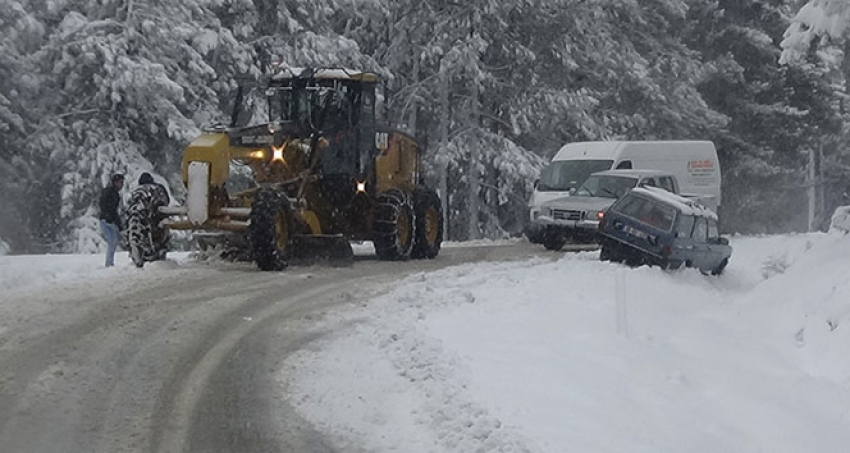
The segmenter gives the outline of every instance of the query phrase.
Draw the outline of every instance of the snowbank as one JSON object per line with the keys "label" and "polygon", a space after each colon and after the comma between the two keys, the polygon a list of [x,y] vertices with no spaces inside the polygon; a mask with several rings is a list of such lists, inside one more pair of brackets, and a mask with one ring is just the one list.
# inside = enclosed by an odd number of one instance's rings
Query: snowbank
{"label": "snowbank", "polygon": [[[122,275],[138,270],[130,261],[127,252],[118,252],[115,257],[116,266],[109,268],[104,267],[105,256],[101,254],[67,254],[45,255],[14,255],[0,256],[0,292],[33,290],[45,285],[65,282],[90,281]],[[171,253],[168,260],[181,262],[188,260],[189,253]]]}
{"label": "snowbank", "polygon": [[831,219],[830,232],[837,232],[846,233],[850,232],[850,206],[843,206],[836,209]]}
{"label": "snowbank", "polygon": [[720,451],[845,452],[850,438],[846,420],[850,397],[850,283],[850,242],[842,235],[818,234],[731,239],[736,252],[723,278],[707,278],[692,270],[666,272],[653,268],[632,269],[598,261],[598,253],[565,254],[562,260],[466,265],[408,278],[395,292],[369,302],[361,301],[355,312],[331,313],[315,328],[329,336],[287,362],[279,377],[298,409],[307,419],[337,436],[338,449],[361,448],[366,451],[445,452],[580,452],[716,452]]}

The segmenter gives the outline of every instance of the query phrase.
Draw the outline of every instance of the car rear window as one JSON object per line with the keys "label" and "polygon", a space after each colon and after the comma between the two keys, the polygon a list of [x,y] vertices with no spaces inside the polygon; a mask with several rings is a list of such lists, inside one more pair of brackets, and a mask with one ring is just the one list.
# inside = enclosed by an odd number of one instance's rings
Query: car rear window
{"label": "car rear window", "polygon": [[691,237],[695,221],[695,217],[688,215],[681,215],[677,227],[677,237],[687,238]]}
{"label": "car rear window", "polygon": [[647,225],[666,231],[671,231],[677,212],[673,207],[635,195],[631,195],[623,198],[620,203],[618,203],[612,207],[613,210]]}

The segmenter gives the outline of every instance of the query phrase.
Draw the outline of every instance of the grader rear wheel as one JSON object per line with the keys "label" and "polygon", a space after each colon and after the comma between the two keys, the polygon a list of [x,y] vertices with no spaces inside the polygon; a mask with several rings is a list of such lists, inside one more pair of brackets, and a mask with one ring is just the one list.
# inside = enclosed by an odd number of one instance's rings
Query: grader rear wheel
{"label": "grader rear wheel", "polygon": [[379,195],[377,202],[373,227],[373,240],[376,253],[379,259],[396,261],[408,259],[412,253],[416,227],[413,210],[408,196],[400,190],[393,189]]}
{"label": "grader rear wheel", "polygon": [[257,194],[252,206],[247,236],[250,250],[253,258],[259,268],[265,271],[277,271],[285,269],[288,264],[288,253],[292,232],[292,210],[288,199],[285,195],[270,189],[262,189]]}
{"label": "grader rear wheel", "polygon": [[414,201],[415,223],[416,227],[413,247],[411,257],[417,259],[425,258],[432,259],[439,254],[443,237],[443,215],[440,200],[436,192],[428,188],[418,188],[414,193]]}

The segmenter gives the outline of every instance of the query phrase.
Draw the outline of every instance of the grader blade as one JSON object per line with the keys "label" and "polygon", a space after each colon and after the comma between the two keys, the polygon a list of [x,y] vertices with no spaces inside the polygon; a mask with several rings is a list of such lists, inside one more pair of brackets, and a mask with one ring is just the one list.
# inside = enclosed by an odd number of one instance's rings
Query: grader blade
{"label": "grader blade", "polygon": [[231,261],[251,261],[251,256],[247,249],[247,244],[244,234],[229,232],[197,232],[193,234],[193,238],[202,256],[207,257],[216,257]]}
{"label": "grader blade", "polygon": [[339,266],[346,266],[352,264],[354,260],[354,255],[353,250],[347,238],[341,235],[297,235],[292,238],[288,247],[288,253],[291,264],[301,265],[324,264],[329,264]]}

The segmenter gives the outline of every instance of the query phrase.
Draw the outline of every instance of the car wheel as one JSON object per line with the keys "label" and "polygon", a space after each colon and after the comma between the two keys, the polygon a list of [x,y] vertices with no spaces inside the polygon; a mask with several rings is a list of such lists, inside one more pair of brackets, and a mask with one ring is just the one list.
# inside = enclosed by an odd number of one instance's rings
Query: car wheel
{"label": "car wheel", "polygon": [[618,255],[616,261],[624,264],[630,267],[638,267],[646,264],[645,258],[640,252],[635,250],[630,247],[626,246],[620,246]]}
{"label": "car wheel", "polygon": [[603,244],[600,251],[600,261],[614,261],[615,251],[614,253],[613,246],[609,245],[605,245]]}
{"label": "car wheel", "polygon": [[723,272],[728,263],[728,259],[724,259],[718,266],[718,267],[711,271],[711,275],[718,276],[720,276]]}
{"label": "car wheel", "polygon": [[666,270],[669,270],[674,271],[679,269],[683,267],[683,262],[679,260],[669,260],[665,262],[660,266]]}

